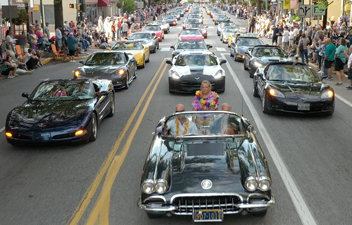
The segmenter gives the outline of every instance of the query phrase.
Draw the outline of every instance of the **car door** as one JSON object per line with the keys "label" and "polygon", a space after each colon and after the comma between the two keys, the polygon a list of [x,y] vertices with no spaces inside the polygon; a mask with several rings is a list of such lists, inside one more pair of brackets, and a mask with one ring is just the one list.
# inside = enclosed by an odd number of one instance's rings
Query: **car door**
{"label": "car door", "polygon": [[[107,114],[109,113],[111,101],[109,101],[111,93],[110,94],[104,95],[103,94],[99,95],[94,94],[96,99],[96,101],[95,106],[94,106],[98,116],[98,122],[100,123]],[[94,82],[99,88],[99,92],[106,91],[106,88],[97,81],[95,82]],[[95,94],[95,89],[93,83],[93,82],[92,82],[90,87]]]}
{"label": "car door", "polygon": [[[136,61],[131,59],[133,58],[131,57],[129,57],[128,54],[124,53],[125,57],[125,60],[126,66],[128,70],[130,76],[133,76],[131,75],[135,74],[136,68]],[[130,79],[130,77],[127,78]]]}
{"label": "car door", "polygon": [[245,54],[245,62],[243,63],[246,63],[246,66],[249,70],[250,68],[250,60],[252,59],[252,55],[253,49],[252,50],[248,50]]}
{"label": "car door", "polygon": [[267,71],[268,71],[266,67],[262,72],[263,75],[261,76],[257,76],[257,81],[258,93],[261,97],[262,99],[265,89],[265,88],[267,81]]}

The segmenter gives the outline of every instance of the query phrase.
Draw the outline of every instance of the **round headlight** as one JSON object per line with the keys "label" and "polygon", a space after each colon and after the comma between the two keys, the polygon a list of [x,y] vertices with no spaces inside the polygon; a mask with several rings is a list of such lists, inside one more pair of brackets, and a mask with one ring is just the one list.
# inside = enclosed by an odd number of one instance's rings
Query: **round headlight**
{"label": "round headlight", "polygon": [[334,94],[335,93],[331,90],[328,90],[324,92],[323,93],[321,96],[321,98],[330,99],[328,98],[333,98]]}
{"label": "round headlight", "polygon": [[256,179],[253,177],[248,177],[245,181],[245,187],[248,191],[252,191],[251,192],[256,190],[258,185]]}
{"label": "round headlight", "polygon": [[158,180],[155,186],[155,191],[159,194],[163,194],[167,191],[168,187],[168,185],[167,181],[166,181],[162,179]]}
{"label": "round headlight", "polygon": [[78,70],[75,70],[74,72],[74,76],[77,77],[81,76],[82,75],[82,71]]}
{"label": "round headlight", "polygon": [[154,181],[152,180],[147,180],[143,182],[142,187],[142,192],[144,192],[146,194],[150,194],[154,192],[155,188]]}
{"label": "round headlight", "polygon": [[264,191],[266,191],[270,189],[271,185],[271,183],[270,178],[266,177],[267,176],[264,176],[260,177],[258,185],[259,190]]}
{"label": "round headlight", "polygon": [[125,75],[126,71],[123,69],[119,69],[118,71],[118,75],[122,76]]}

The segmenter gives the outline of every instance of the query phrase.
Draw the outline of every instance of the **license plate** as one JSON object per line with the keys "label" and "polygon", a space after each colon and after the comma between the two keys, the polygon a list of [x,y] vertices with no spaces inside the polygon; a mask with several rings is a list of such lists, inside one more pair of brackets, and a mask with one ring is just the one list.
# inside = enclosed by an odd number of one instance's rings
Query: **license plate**
{"label": "license plate", "polygon": [[298,110],[305,111],[309,111],[310,109],[310,104],[308,103],[300,103],[302,104],[298,104]]}
{"label": "license plate", "polygon": [[193,218],[194,222],[221,222],[223,219],[223,214],[221,210],[219,209],[205,209],[201,210],[194,210],[193,214]]}

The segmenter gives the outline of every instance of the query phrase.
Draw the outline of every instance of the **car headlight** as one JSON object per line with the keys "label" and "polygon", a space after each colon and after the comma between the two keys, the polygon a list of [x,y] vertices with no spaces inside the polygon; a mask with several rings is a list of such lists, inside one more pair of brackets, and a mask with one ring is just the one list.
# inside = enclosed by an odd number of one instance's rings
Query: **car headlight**
{"label": "car headlight", "polygon": [[221,70],[217,71],[217,72],[214,76],[214,78],[218,79],[222,77],[223,73],[223,72],[224,71]]}
{"label": "car headlight", "polygon": [[324,91],[321,96],[321,98],[325,99],[329,99],[334,97],[334,92],[330,89],[325,91]]}
{"label": "car headlight", "polygon": [[278,97],[285,98],[285,95],[281,92],[273,88],[270,88],[269,90],[269,94],[274,97]]}
{"label": "car headlight", "polygon": [[144,181],[141,188],[142,188],[142,192],[146,194],[150,194],[154,192],[155,188],[155,185],[153,180],[149,179],[145,181]]}
{"label": "car headlight", "polygon": [[119,69],[117,72],[118,75],[122,76],[126,74],[126,71],[123,69]]}
{"label": "car headlight", "polygon": [[171,77],[175,79],[179,79],[181,77],[178,75],[179,74],[174,71],[171,72]]}
{"label": "car headlight", "polygon": [[75,70],[74,73],[74,77],[77,78],[78,78],[78,77],[83,75],[83,72],[80,70]]}
{"label": "car headlight", "polygon": [[168,183],[167,181],[163,179],[159,179],[156,184],[155,187],[155,191],[159,194],[164,194],[168,189]]}
{"label": "car headlight", "polygon": [[270,189],[271,185],[271,183],[270,178],[269,178],[265,176],[261,176],[259,180],[258,186],[259,190],[264,191],[268,191]]}
{"label": "car headlight", "polygon": [[254,66],[258,68],[259,67],[263,66],[263,64],[257,61],[256,61],[252,64],[254,64]]}
{"label": "car headlight", "polygon": [[248,177],[245,181],[245,187],[248,191],[252,191],[251,192],[256,190],[258,185],[256,179],[253,177],[252,176]]}

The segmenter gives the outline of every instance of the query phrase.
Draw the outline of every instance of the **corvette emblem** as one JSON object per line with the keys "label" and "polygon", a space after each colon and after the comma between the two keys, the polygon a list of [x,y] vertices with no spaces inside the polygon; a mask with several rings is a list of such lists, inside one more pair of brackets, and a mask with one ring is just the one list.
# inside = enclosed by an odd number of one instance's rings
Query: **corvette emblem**
{"label": "corvette emblem", "polygon": [[195,80],[199,80],[201,78],[199,77],[194,77]]}
{"label": "corvette emblem", "polygon": [[202,188],[206,190],[210,189],[212,186],[212,181],[208,179],[206,179],[202,181],[201,184]]}

